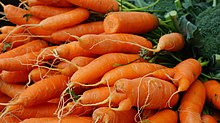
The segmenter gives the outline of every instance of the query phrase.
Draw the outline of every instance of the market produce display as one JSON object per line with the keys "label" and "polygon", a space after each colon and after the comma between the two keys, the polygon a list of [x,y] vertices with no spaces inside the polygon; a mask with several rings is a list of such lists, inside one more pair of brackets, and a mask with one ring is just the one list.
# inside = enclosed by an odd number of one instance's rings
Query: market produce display
{"label": "market produce display", "polygon": [[220,82],[220,54],[219,50],[220,8],[220,1],[213,0],[94,0],[21,0],[18,5],[0,3],[3,9],[1,13],[2,17],[0,21],[7,21],[11,24],[4,24],[0,28],[0,123],[215,123],[220,122]]}

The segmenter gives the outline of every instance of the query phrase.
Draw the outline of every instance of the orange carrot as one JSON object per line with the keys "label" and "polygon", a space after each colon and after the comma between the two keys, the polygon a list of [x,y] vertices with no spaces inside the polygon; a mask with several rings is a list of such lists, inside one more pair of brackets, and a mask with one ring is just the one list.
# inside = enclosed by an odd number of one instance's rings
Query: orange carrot
{"label": "orange carrot", "polygon": [[94,123],[135,123],[135,116],[137,112],[135,109],[132,109],[128,111],[115,111],[110,109],[112,108],[106,107],[101,107],[99,108],[98,108],[93,112],[92,117]]}
{"label": "orange carrot", "polygon": [[[116,68],[118,64],[120,65],[127,64],[131,62],[137,61],[140,57],[136,54],[132,54],[114,53],[107,53],[109,54],[105,54],[97,58],[91,62],[87,65],[83,67],[82,67],[75,72],[72,76],[70,80],[72,85],[70,86],[76,86],[80,83],[81,84],[91,84],[96,80],[101,77],[107,72],[112,69]],[[97,67],[98,66],[100,67]]]}
{"label": "orange carrot", "polygon": [[[130,53],[139,53],[141,47],[140,46],[146,47],[148,48],[152,48],[152,43],[145,38],[137,35],[129,34],[124,34],[121,33],[117,34],[105,34],[101,35],[89,34],[81,36],[79,40],[79,43],[82,48],[86,49],[95,54],[102,54],[115,52]],[[141,45],[139,46],[135,46],[137,45]],[[135,44],[137,44],[136,45],[132,45]]]}
{"label": "orange carrot", "polygon": [[18,123],[58,123],[58,122],[60,123],[92,123],[92,118],[90,117],[86,117],[72,116],[68,116],[63,118],[59,121],[61,122],[58,121],[60,120],[56,117],[52,117],[38,118],[34,118],[26,119],[23,121]]}
{"label": "orange carrot", "polygon": [[178,33],[174,33],[176,32],[167,34],[161,36],[158,42],[157,48],[155,49],[144,48],[147,50],[155,52],[159,52],[159,51],[163,50],[171,52],[179,51],[179,50],[183,49],[185,42],[185,40],[182,34]]}
{"label": "orange carrot", "polygon": [[5,83],[5,82],[1,80],[0,83],[0,91],[10,97],[13,98],[20,94],[21,93],[25,90],[25,86],[23,85],[15,84],[11,84]]}
{"label": "orange carrot", "polygon": [[[142,34],[151,31],[156,28],[158,27],[159,22],[157,17],[149,13],[145,12],[112,12],[108,14],[107,15],[104,20],[104,29],[106,33],[127,33],[138,34]],[[132,19],[129,19],[130,18]]]}
{"label": "orange carrot", "polygon": [[48,43],[42,40],[34,40],[32,41],[27,43],[16,48],[14,48],[14,49],[1,54],[0,53],[0,58],[9,58],[14,57],[20,55],[22,55],[26,53],[38,51],[42,49],[43,48],[47,47],[48,45]]}
{"label": "orange carrot", "polygon": [[11,101],[4,111],[1,115],[2,116],[3,116],[9,112],[10,112],[17,109],[17,105],[20,105],[24,107],[31,107],[31,106],[46,102],[47,101],[54,98],[59,97],[62,92],[67,87],[66,85],[68,81],[68,77],[67,77],[63,75],[53,75],[55,76],[44,79],[39,82],[35,83],[27,88],[21,93],[18,96],[18,97]]}
{"label": "orange carrot", "polygon": [[[85,23],[70,27],[59,30],[54,32],[51,36],[53,40],[64,41],[71,40],[69,41],[73,40],[77,40],[73,37],[75,36],[79,36],[77,37],[87,34],[99,34],[104,32],[103,23],[102,21],[96,21],[98,22],[93,22]],[[72,35],[74,36],[71,36]]]}
{"label": "orange carrot", "polygon": [[76,8],[72,10],[64,13],[49,17],[41,21],[38,25],[42,28],[46,30],[57,30],[68,27],[76,25],[82,22],[88,18],[89,16],[89,11],[83,8]]}
{"label": "orange carrot", "polygon": [[[1,92],[0,93],[0,103],[6,103],[10,101],[11,99],[12,98],[6,95]],[[2,105],[1,105],[0,106],[0,112],[6,107]]]}
{"label": "orange carrot", "polygon": [[202,122],[201,115],[202,110],[205,102],[206,97],[206,93],[205,88],[202,82],[198,80],[196,80],[184,94],[182,99],[180,103],[179,111],[179,115],[180,121],[182,123],[197,123]]}
{"label": "orange carrot", "polygon": [[0,77],[4,82],[13,84],[14,82],[14,84],[17,83],[17,84],[20,83],[26,83],[28,81],[28,77],[29,71],[7,71],[3,70],[0,74]]}
{"label": "orange carrot", "polygon": [[217,121],[213,116],[209,115],[205,114],[207,115],[203,114],[205,115],[202,115],[202,123],[219,123]]}
{"label": "orange carrot", "polygon": [[23,27],[9,26],[5,25],[7,26],[3,26],[0,28],[0,32],[3,34],[8,34],[8,33],[12,34],[16,34],[24,32],[24,28]]}
{"label": "orange carrot", "polygon": [[161,109],[169,107],[168,103],[173,106],[176,105],[177,102],[179,98],[179,94],[172,96],[174,97],[170,100],[169,101],[170,96],[177,90],[175,86],[171,83],[157,78],[149,77],[144,77],[146,78],[139,77],[141,78],[131,79],[121,79],[117,81],[116,82],[114,86],[116,93],[119,93],[126,96],[127,97],[122,100],[117,99],[114,95],[114,93],[111,95],[109,100],[113,102],[116,100],[120,102],[117,108],[112,108],[115,110],[121,111],[130,110],[132,106],[135,106],[141,109]]}
{"label": "orange carrot", "polygon": [[158,64],[150,63],[141,62],[137,63],[133,63],[126,65],[117,67],[117,68],[111,70],[104,74],[100,82],[94,84],[88,85],[84,85],[87,86],[96,86],[101,84],[106,85],[113,86],[116,81],[122,78],[132,79],[136,78],[141,77],[156,70],[165,68],[167,67]]}
{"label": "orange carrot", "polygon": [[206,95],[208,103],[211,103],[215,108],[219,110],[220,108],[220,102],[219,98],[220,92],[219,93],[220,87],[220,85],[218,81],[216,80],[209,80],[204,83],[206,90]]}
{"label": "orange carrot", "polygon": [[27,107],[23,107],[19,105],[17,107],[14,111],[10,112],[10,113],[15,115],[19,117],[19,118],[23,120],[29,118],[33,118],[48,117],[52,117],[57,116],[53,113],[56,111],[58,105],[57,104],[49,103],[41,103],[43,104],[34,105],[36,106]]}
{"label": "orange carrot", "polygon": [[47,2],[43,2],[39,0],[26,0],[28,5],[31,6],[45,5],[44,6],[46,5],[58,7],[73,7],[74,5],[70,3],[65,0],[59,0],[55,2],[49,3]]}
{"label": "orange carrot", "polygon": [[9,4],[7,5],[3,5],[2,3],[2,5],[4,9],[4,13],[6,14],[6,18],[12,23],[17,24],[15,25],[31,24],[36,24],[40,22],[41,21],[40,19],[33,16],[30,16],[30,12],[29,12],[26,10]]}
{"label": "orange carrot", "polygon": [[178,123],[178,116],[177,112],[174,111],[170,109],[165,109],[163,110],[158,112],[152,116],[148,117],[148,118],[143,120],[143,121],[140,122],[143,123]]}
{"label": "orange carrot", "polygon": [[60,45],[55,49],[54,48],[54,53],[58,55],[60,57],[64,59],[69,60],[73,59],[75,57],[79,56],[83,56],[94,57],[98,55],[95,55],[79,46],[79,42],[71,42],[66,44]]}
{"label": "orange carrot", "polygon": [[38,5],[40,6],[33,6],[29,8],[28,9],[32,15],[33,15],[39,18],[43,19],[53,16],[67,12],[74,9],[75,8],[62,8],[58,7],[46,6]]}
{"label": "orange carrot", "polygon": [[104,13],[104,14],[111,11],[117,11],[119,10],[119,6],[117,2],[118,1],[112,0],[85,0],[87,1],[81,0],[66,0],[69,2],[73,4],[81,7],[86,8],[93,10],[97,12]]}

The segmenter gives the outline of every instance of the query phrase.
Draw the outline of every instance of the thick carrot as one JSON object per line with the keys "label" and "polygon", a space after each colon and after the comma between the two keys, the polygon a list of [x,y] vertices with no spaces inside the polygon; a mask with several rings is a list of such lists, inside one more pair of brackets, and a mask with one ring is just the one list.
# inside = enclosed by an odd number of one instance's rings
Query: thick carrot
{"label": "thick carrot", "polygon": [[0,54],[0,58],[11,58],[16,56],[25,54],[26,53],[38,51],[42,49],[43,48],[47,47],[48,45],[48,43],[42,40],[37,39],[39,40],[34,40],[18,47],[13,49],[13,50],[8,51],[4,53]]}
{"label": "thick carrot", "polygon": [[135,123],[135,116],[137,112],[135,109],[132,109],[128,111],[115,111],[108,107],[101,107],[99,108],[98,108],[93,112],[92,117],[94,123]]}
{"label": "thick carrot", "polygon": [[180,50],[183,49],[183,48],[185,44],[185,40],[182,34],[173,32],[173,33],[166,34],[161,36],[158,42],[157,47],[156,49],[152,49],[146,48],[144,48],[150,51],[157,52],[158,52],[162,50],[168,51],[171,52],[175,52]]}
{"label": "thick carrot", "polygon": [[[171,83],[167,81],[156,78],[150,77],[144,77],[146,78],[139,77],[141,78],[131,79],[121,79],[117,81],[116,82],[114,86],[116,93],[119,93],[127,96],[126,97],[125,99],[121,100],[117,108],[114,108],[114,110],[122,111],[126,110],[130,110],[132,106],[135,106],[141,109],[161,109],[169,107],[168,103],[172,106],[176,105],[177,102],[179,98],[179,94],[174,95],[172,99],[170,101],[169,99],[172,94],[177,90],[175,86]],[[113,103],[115,100],[119,101],[117,98],[116,99],[113,93],[109,100],[112,100]]]}
{"label": "thick carrot", "polygon": [[181,98],[180,106],[178,112],[179,110],[179,114],[180,122],[183,123],[198,123],[202,122],[201,115],[202,110],[205,102],[206,96],[206,91],[204,86],[202,82],[198,80],[196,80],[184,94],[182,100]]}
{"label": "thick carrot", "polygon": [[117,2],[118,1],[112,0],[85,0],[87,1],[83,0],[66,0],[69,2],[73,4],[81,7],[86,8],[93,10],[97,12],[103,13],[103,14],[107,13],[111,11],[117,11],[119,10],[119,6]]}
{"label": "thick carrot", "polygon": [[[1,92],[0,93],[1,93],[0,96],[0,103],[6,103],[10,101],[11,99],[12,98],[6,95]],[[6,107],[2,105],[1,105],[0,106],[0,112]]]}
{"label": "thick carrot", "polygon": [[211,115],[203,114],[202,117],[202,123],[218,123],[216,119],[212,116]]}
{"label": "thick carrot", "polygon": [[[151,116],[146,119],[142,120],[141,123],[178,123],[178,116],[177,112],[174,111],[170,109],[165,109],[161,111],[160,111],[155,114]],[[194,123],[196,123],[195,121]]]}
{"label": "thick carrot", "polygon": [[43,2],[39,0],[26,0],[28,5],[31,6],[35,6],[42,5],[47,6],[48,4],[48,6],[63,7],[73,7],[74,5],[70,3],[65,0],[58,0],[57,2],[51,3]]}
{"label": "thick carrot", "polygon": [[49,17],[41,21],[38,25],[39,26],[44,29],[47,30],[57,30],[68,27],[76,25],[82,22],[88,18],[90,14],[89,11],[83,8],[76,8],[72,10],[64,13]]}
{"label": "thick carrot", "polygon": [[98,56],[94,54],[79,46],[79,42],[73,41],[75,42],[71,42],[66,44],[59,45],[55,50],[54,48],[54,53],[58,55],[59,57],[64,59],[69,60],[73,59],[74,57],[81,56],[95,57]]}
{"label": "thick carrot", "polygon": [[23,85],[15,84],[11,84],[5,83],[5,82],[1,80],[0,83],[0,91],[10,97],[13,98],[20,94],[21,93],[25,90],[25,86]]}
{"label": "thick carrot", "polygon": [[86,117],[72,116],[68,116],[63,118],[59,121],[60,120],[56,117],[52,117],[38,118],[34,118],[26,119],[18,123],[59,123],[57,122],[62,123],[92,123],[92,118],[90,117]]}
{"label": "thick carrot", "polygon": [[[103,21],[96,21],[98,22],[93,22],[85,23],[70,27],[59,30],[54,32],[51,36],[53,40],[64,41],[72,40],[76,40],[77,39],[73,37],[75,36],[79,36],[77,37],[87,34],[99,34],[104,32]],[[72,35],[74,36],[71,36]]]}
{"label": "thick carrot", "polygon": [[107,15],[104,20],[104,29],[106,33],[126,33],[139,34],[143,34],[147,32],[151,31],[158,27],[159,22],[157,17],[152,14],[145,12],[112,12],[108,14]]}
{"label": "thick carrot", "polygon": [[[105,34],[101,35],[89,34],[81,36],[79,40],[79,44],[82,48],[86,49],[95,54],[101,54],[117,52],[126,53],[139,53],[141,47],[140,46],[146,47],[149,48],[153,48],[152,43],[145,38],[137,35],[129,34],[117,33],[119,34]],[[139,46],[135,46],[137,45],[141,45]],[[136,45],[132,45],[135,44],[137,44]]]}
{"label": "thick carrot", "polygon": [[1,115],[2,116],[3,116],[9,112],[10,112],[17,109],[17,105],[20,105],[24,107],[31,107],[31,106],[46,102],[47,101],[54,98],[59,97],[62,92],[67,87],[66,85],[68,81],[68,77],[67,77],[63,75],[54,75],[54,76],[44,79],[39,82],[35,83],[27,88],[21,93],[18,96],[18,97],[11,101],[4,111]]}
{"label": "thick carrot", "polygon": [[30,12],[24,9],[8,4],[9,5],[3,5],[2,3],[2,5],[4,9],[4,13],[6,14],[6,18],[12,23],[17,24],[15,25],[31,24],[36,24],[40,22],[41,21],[40,19],[33,16],[30,17]]}
{"label": "thick carrot", "polygon": [[72,76],[70,80],[73,87],[74,86],[78,86],[78,84],[93,84],[93,82],[103,76],[104,74],[112,69],[116,68],[119,65],[117,64],[121,65],[131,63],[129,62],[139,61],[139,57],[140,58],[137,54],[133,54],[115,53],[107,53],[109,54],[105,54],[97,58],[91,62],[87,65],[83,67],[82,67],[75,72]]}
{"label": "thick carrot", "polygon": [[7,71],[3,70],[0,74],[0,77],[4,82],[13,84],[14,82],[14,84],[17,83],[15,84],[22,83],[26,83],[28,81],[28,77],[29,71]]}
{"label": "thick carrot", "polygon": [[206,95],[208,103],[211,103],[215,108],[219,110],[220,108],[220,98],[219,100],[220,90],[219,92],[220,88],[220,85],[218,81],[216,80],[209,80],[204,83],[206,90]]}
{"label": "thick carrot", "polygon": [[48,117],[52,117],[57,116],[53,113],[56,111],[58,105],[53,103],[41,103],[43,104],[39,104],[34,106],[29,107],[25,107],[18,105],[16,109],[14,111],[10,112],[10,113],[15,115],[19,117],[19,118],[23,120],[29,118],[33,118]]}
{"label": "thick carrot", "polygon": [[74,9],[75,8],[64,8],[49,6],[44,6],[40,5],[42,6],[38,5],[40,6],[33,6],[29,8],[28,9],[32,15],[33,15],[39,18],[43,19],[53,16],[67,12]]}
{"label": "thick carrot", "polygon": [[122,78],[132,79],[144,76],[145,75],[159,69],[163,69],[167,67],[158,64],[142,62],[138,62],[140,63],[133,63],[126,65],[117,67],[117,68],[111,70],[104,74],[100,82],[93,84],[89,85],[85,85],[85,86],[89,86],[106,85],[113,86],[116,81]]}

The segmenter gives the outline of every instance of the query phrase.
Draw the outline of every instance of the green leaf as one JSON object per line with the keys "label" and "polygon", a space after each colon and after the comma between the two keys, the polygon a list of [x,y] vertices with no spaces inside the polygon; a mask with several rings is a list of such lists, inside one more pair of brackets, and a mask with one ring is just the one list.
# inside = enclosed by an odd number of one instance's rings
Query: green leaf
{"label": "green leaf", "polygon": [[2,51],[2,52],[6,52],[7,48],[11,48],[11,44],[6,42],[2,43],[4,44]]}
{"label": "green leaf", "polygon": [[29,19],[30,18],[32,17],[32,14],[27,14],[23,15],[23,19],[24,17],[27,23]]}

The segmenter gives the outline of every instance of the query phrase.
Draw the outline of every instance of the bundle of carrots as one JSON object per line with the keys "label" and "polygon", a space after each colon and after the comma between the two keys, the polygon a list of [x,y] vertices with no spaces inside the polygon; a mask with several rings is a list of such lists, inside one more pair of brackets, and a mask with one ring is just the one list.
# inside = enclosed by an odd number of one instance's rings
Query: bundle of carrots
{"label": "bundle of carrots", "polygon": [[[184,48],[185,40],[181,33],[174,32],[162,35],[155,46],[153,42],[140,35],[149,32],[157,28],[159,24],[159,20],[155,15],[145,12],[123,12],[119,10],[119,4],[114,0],[26,0],[21,3],[24,8],[11,5],[5,5],[1,3],[4,9],[4,14],[6,19],[16,26],[4,26],[0,28],[1,51],[0,58],[0,123],[55,123],[59,122],[64,123],[74,122],[79,123],[131,123],[142,122],[165,123],[163,122],[175,123],[179,122],[184,123],[204,123],[217,122],[215,118],[210,115],[206,115],[202,113],[206,101],[213,104],[216,109],[220,109],[220,103],[218,98],[220,85],[216,80],[209,80],[203,84],[198,78],[202,71],[202,65],[195,59],[191,58],[185,59],[174,66],[169,68],[160,64],[152,63],[140,56],[140,50],[143,49],[148,51],[145,55],[150,57],[152,54],[163,51],[172,52],[177,52]],[[107,14],[102,21],[91,21],[90,18],[92,13]]]}

